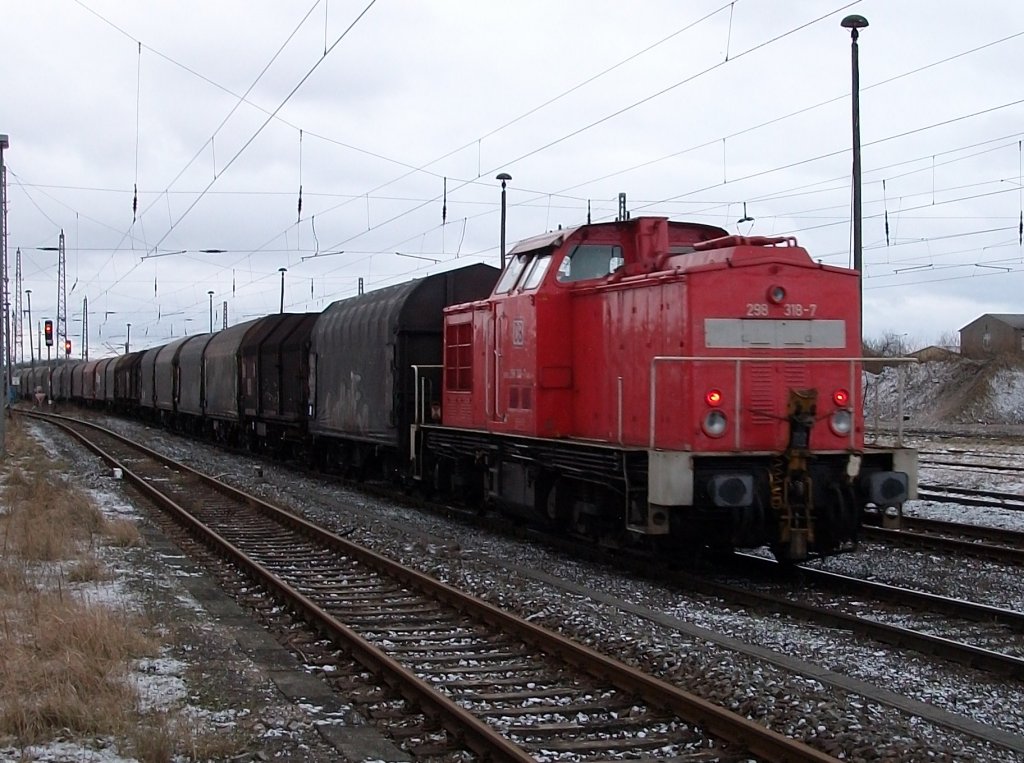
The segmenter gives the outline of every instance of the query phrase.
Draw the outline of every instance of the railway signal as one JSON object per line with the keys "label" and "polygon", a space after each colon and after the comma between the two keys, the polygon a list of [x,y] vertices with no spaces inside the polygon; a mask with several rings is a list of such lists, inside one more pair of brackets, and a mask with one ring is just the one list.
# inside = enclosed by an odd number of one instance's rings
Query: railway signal
{"label": "railway signal", "polygon": [[53,347],[53,320],[45,320],[44,325],[44,336],[46,347]]}
{"label": "railway signal", "polygon": [[64,345],[64,349],[66,358],[70,357],[72,346],[71,339],[65,339]]}

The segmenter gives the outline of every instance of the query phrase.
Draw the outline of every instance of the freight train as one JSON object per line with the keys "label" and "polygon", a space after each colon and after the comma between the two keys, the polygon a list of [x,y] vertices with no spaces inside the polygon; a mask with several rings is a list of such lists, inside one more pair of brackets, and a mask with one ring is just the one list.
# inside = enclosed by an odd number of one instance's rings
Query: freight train
{"label": "freight train", "polygon": [[916,497],[916,454],[911,449],[866,447],[863,417],[859,273],[815,262],[791,237],[739,237],[714,226],[642,217],[549,232],[516,244],[503,271],[473,264],[335,302],[321,313],[273,315],[119,357],[21,370],[26,398],[41,387],[53,398],[112,409],[180,430],[264,452],[284,453],[364,476],[386,476],[507,512],[548,529],[605,544],[677,554],[768,545],[779,559],[791,561],[853,549],[867,513],[898,525],[904,501]]}

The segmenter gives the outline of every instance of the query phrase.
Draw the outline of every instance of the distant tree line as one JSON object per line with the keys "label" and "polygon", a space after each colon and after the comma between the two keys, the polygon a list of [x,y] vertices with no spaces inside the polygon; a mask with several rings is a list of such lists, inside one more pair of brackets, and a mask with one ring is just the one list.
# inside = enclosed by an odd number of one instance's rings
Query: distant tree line
{"label": "distant tree line", "polygon": [[[894,331],[887,331],[881,337],[864,338],[862,342],[863,357],[904,357],[915,351],[923,349],[923,343],[908,334]],[[960,340],[959,331],[946,331],[940,335],[935,346],[954,352],[959,352]]]}

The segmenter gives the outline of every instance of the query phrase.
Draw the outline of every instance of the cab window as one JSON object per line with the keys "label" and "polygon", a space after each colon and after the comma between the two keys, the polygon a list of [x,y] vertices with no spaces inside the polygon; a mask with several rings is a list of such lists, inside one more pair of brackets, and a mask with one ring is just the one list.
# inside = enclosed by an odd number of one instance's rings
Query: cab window
{"label": "cab window", "polygon": [[510,292],[524,269],[529,259],[526,254],[521,254],[511,259],[496,286],[494,292],[496,294],[501,294]]}
{"label": "cab window", "polygon": [[543,280],[548,270],[551,260],[551,254],[536,257],[533,263],[523,282],[522,289],[529,290],[537,288]]}
{"label": "cab window", "polygon": [[618,245],[582,244],[575,247],[563,260],[558,270],[557,281],[565,283],[600,278],[608,275],[623,264],[622,248]]}

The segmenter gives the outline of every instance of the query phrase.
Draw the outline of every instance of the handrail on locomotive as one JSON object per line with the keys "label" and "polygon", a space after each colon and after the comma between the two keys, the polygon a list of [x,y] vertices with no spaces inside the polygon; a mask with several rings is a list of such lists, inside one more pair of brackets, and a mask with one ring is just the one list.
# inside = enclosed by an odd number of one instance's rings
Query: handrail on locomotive
{"label": "handrail on locomotive", "polygon": [[[736,356],[655,356],[651,359],[650,390],[649,445],[652,450],[656,444],[655,431],[657,415],[657,376],[656,369],[659,364],[678,362],[699,362],[703,363],[724,362],[731,362],[735,364],[735,382],[736,386],[735,407],[736,421],[740,422],[742,382],[741,366],[745,363],[765,363],[795,361],[802,363],[819,363],[823,362],[848,363],[850,370],[849,387],[851,391],[857,389],[855,364],[867,361],[878,361],[878,357],[817,357],[767,356],[750,357]],[[905,365],[919,362],[917,358],[909,357],[885,358],[885,363],[896,365],[898,386],[897,403],[897,447],[903,447],[903,414],[904,380],[903,369]],[[741,440],[742,424],[734,429],[734,439],[738,447]],[[855,446],[855,430],[851,428],[850,435],[851,448]],[[854,399],[850,401],[851,408],[856,408],[858,401]]]}

